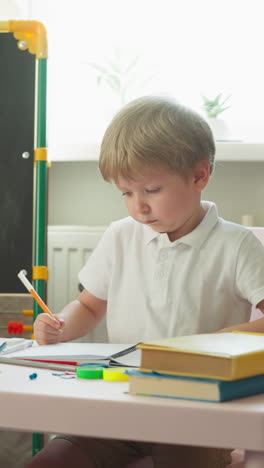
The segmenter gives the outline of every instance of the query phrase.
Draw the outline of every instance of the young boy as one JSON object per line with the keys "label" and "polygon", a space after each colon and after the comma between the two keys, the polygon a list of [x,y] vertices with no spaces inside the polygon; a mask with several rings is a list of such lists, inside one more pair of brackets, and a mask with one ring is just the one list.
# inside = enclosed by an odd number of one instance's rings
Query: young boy
{"label": "young boy", "polygon": [[[201,116],[168,98],[150,96],[138,99],[123,108],[112,121],[103,138],[99,163],[101,172],[105,180],[114,182],[124,198],[130,217],[111,224],[79,275],[84,290],[76,300],[66,306],[57,316],[57,321],[46,314],[39,315],[34,324],[35,337],[39,344],[55,343],[74,339],[90,332],[106,314],[109,341],[115,343],[131,343],[178,335],[236,330],[264,332],[264,318],[248,323],[252,304],[264,312],[264,248],[248,229],[218,217],[216,206],[209,202],[201,202],[201,192],[206,187],[214,166],[215,146],[210,128]],[[108,440],[63,436],[53,440],[28,464],[28,468],[41,467],[120,468],[146,455],[152,456],[155,467],[177,468],[224,468],[230,461],[230,450],[207,448]]]}

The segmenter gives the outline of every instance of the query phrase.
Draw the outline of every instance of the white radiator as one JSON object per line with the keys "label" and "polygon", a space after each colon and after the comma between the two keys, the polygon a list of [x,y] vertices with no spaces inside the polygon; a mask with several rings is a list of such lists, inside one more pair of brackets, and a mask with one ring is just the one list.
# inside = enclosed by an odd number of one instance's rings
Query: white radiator
{"label": "white radiator", "polygon": [[[104,226],[95,227],[83,226],[48,226],[48,256],[47,261],[49,273],[49,278],[47,290],[47,302],[50,309],[55,313],[59,312],[67,303],[75,299],[80,292],[79,287],[78,274],[82,267],[97,244],[105,229]],[[93,341],[102,342],[106,341],[106,337],[105,322],[103,321],[97,328],[97,329],[88,336],[88,341]]]}

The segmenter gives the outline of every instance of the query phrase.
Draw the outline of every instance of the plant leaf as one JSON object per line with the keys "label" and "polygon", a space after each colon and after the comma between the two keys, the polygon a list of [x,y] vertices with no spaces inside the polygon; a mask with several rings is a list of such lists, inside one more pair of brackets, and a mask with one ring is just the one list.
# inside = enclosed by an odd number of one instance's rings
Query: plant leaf
{"label": "plant leaf", "polygon": [[101,72],[102,73],[106,73],[108,72],[107,68],[98,64],[93,63],[89,63],[89,65],[90,67],[95,69]]}
{"label": "plant leaf", "polygon": [[128,74],[134,67],[135,69],[135,67],[139,60],[139,58],[137,55],[130,63],[124,71],[125,74]]}

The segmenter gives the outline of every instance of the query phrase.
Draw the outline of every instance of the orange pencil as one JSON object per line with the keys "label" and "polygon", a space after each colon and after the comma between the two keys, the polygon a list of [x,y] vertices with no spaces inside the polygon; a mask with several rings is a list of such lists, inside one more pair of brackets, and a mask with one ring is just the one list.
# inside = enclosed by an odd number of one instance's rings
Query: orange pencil
{"label": "orange pencil", "polygon": [[44,302],[35,290],[31,284],[28,280],[25,275],[27,274],[26,270],[21,270],[18,274],[18,276],[19,278],[26,288],[36,301],[44,312],[49,314],[51,316],[57,320],[57,319]]}

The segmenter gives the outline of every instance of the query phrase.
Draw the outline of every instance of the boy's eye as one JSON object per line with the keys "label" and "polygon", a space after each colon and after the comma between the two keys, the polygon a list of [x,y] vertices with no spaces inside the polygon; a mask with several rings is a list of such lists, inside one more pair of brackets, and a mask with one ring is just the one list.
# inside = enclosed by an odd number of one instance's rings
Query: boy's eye
{"label": "boy's eye", "polygon": [[158,188],[148,189],[146,189],[146,192],[149,193],[156,193],[160,191],[160,187],[156,187]]}
{"label": "boy's eye", "polygon": [[131,194],[131,192],[124,192],[123,191],[122,196],[130,196]]}

